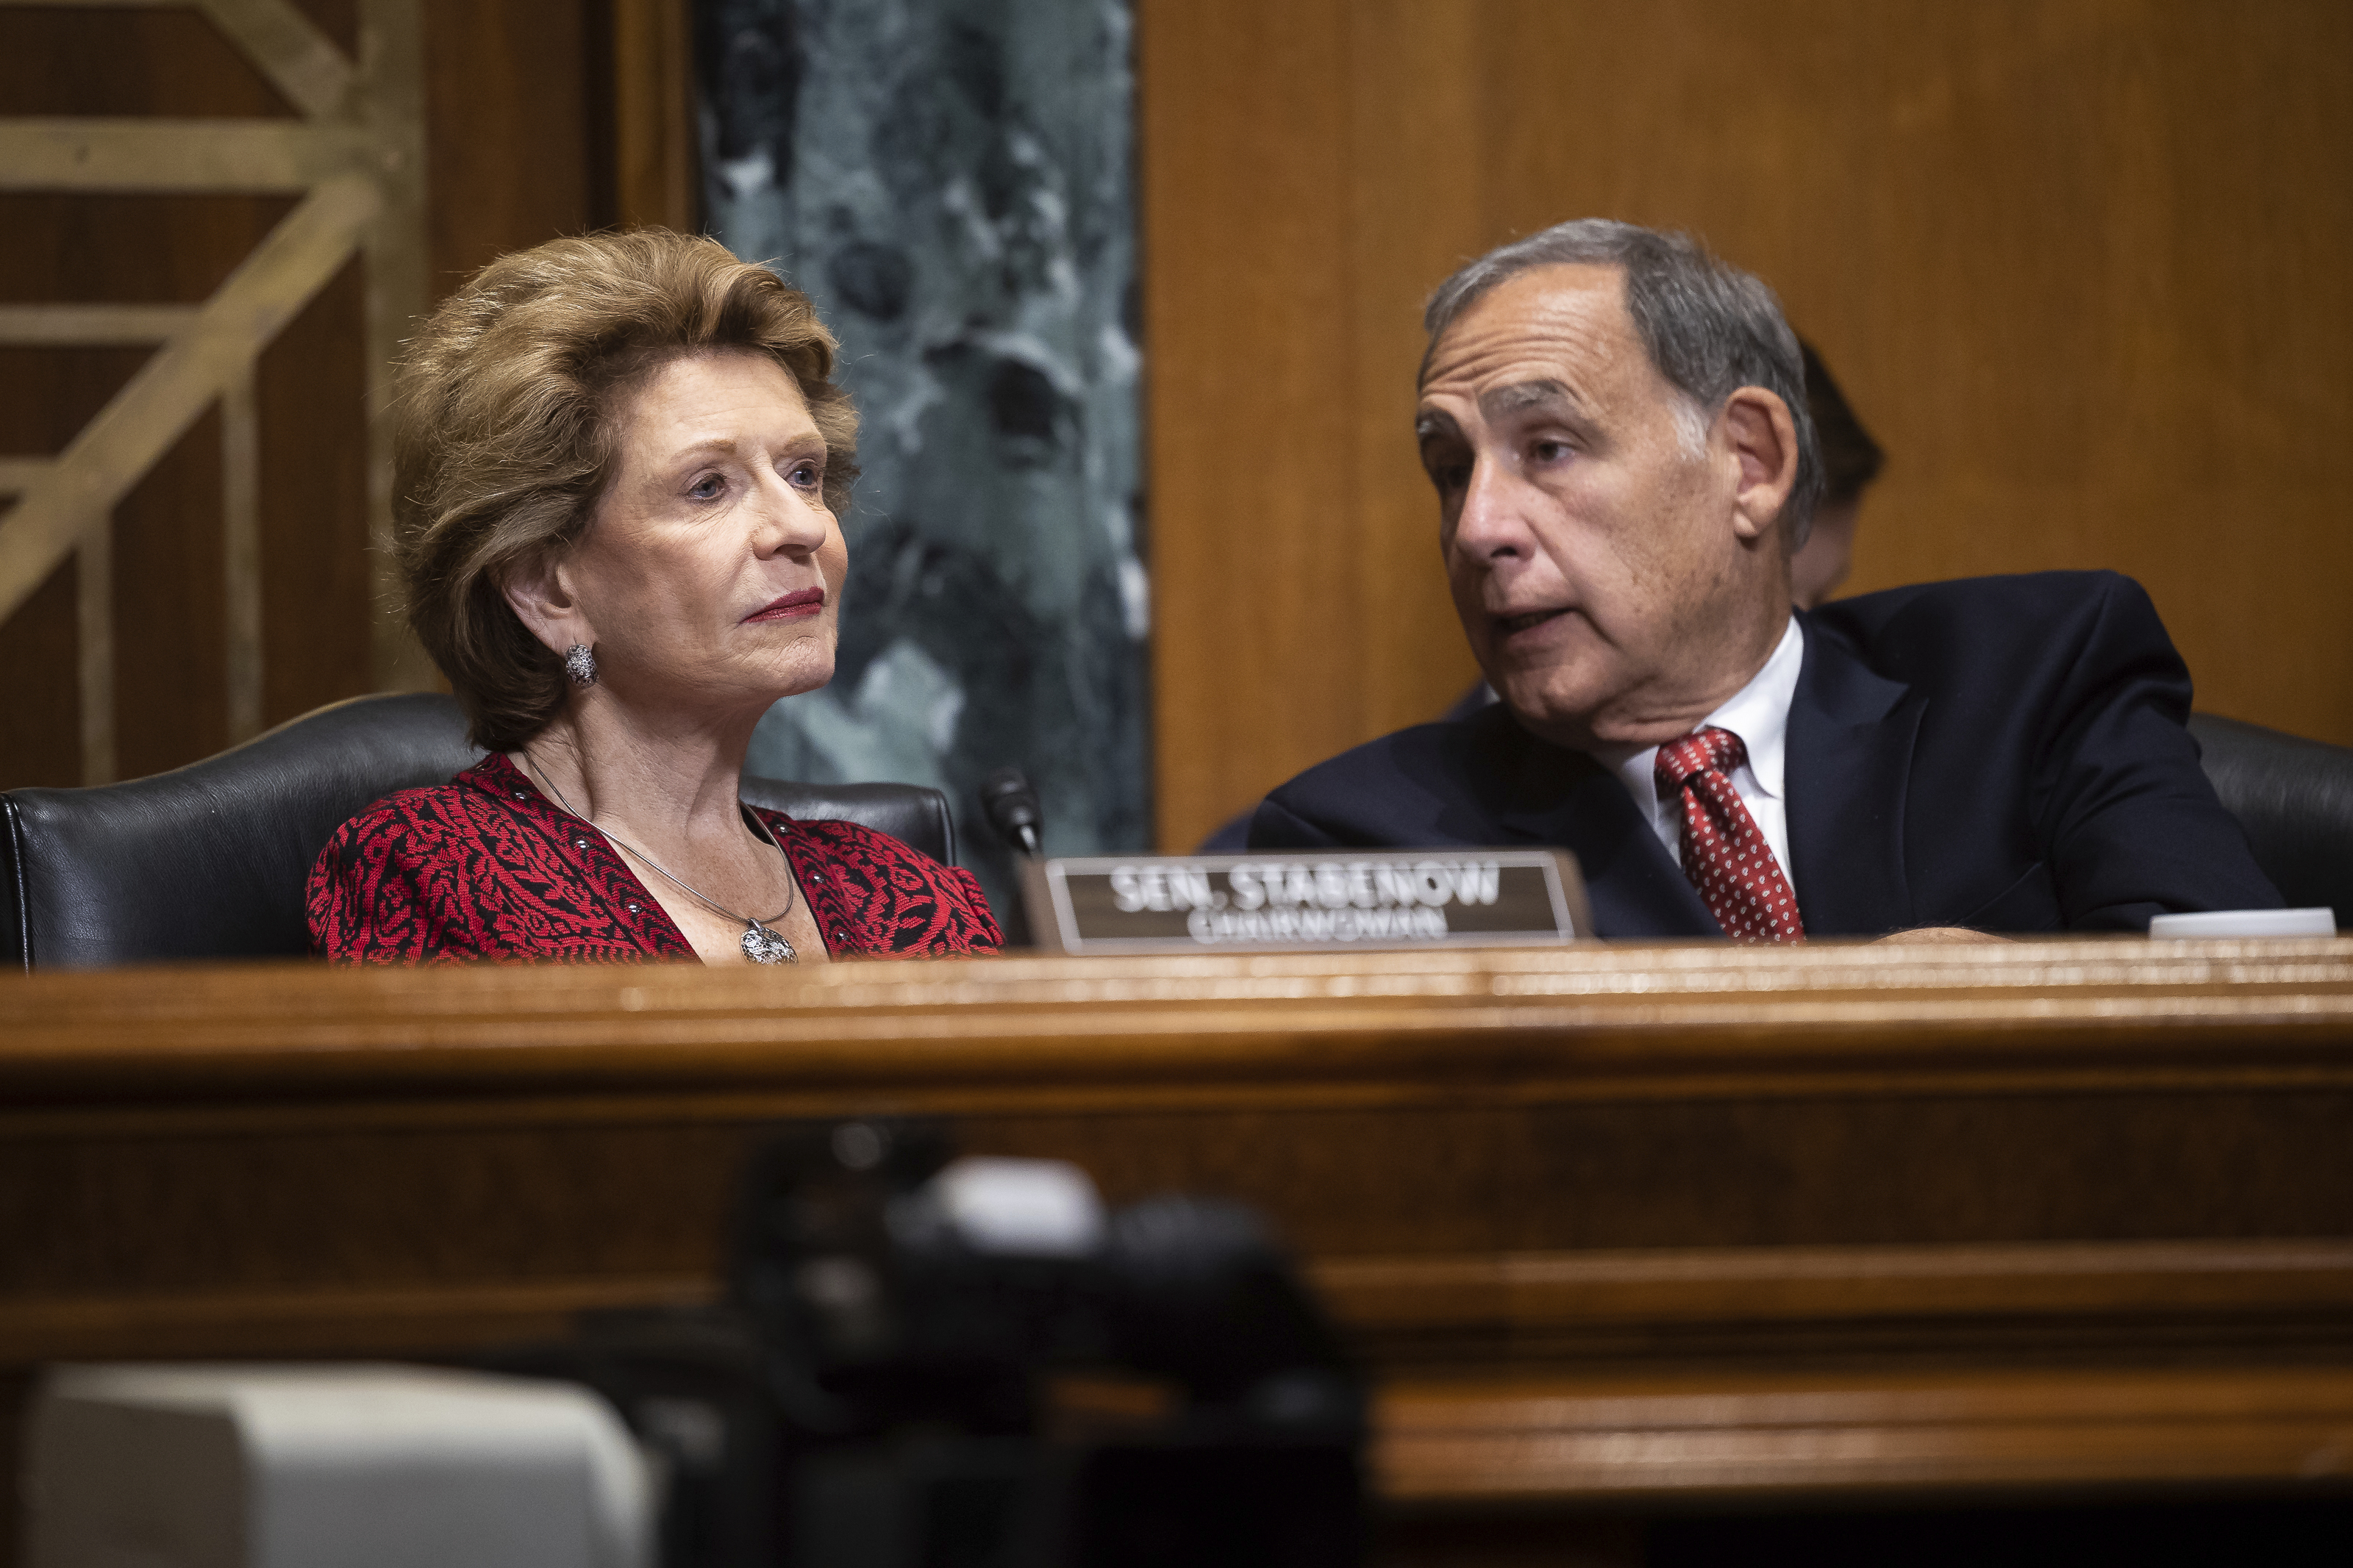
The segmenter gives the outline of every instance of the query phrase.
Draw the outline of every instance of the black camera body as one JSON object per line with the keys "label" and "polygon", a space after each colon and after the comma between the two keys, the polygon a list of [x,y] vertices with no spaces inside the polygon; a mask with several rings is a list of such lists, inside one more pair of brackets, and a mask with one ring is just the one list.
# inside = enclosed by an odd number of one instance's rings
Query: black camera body
{"label": "black camera body", "polygon": [[1189,1196],[1155,1197],[1107,1214],[1082,1172],[1053,1162],[952,1159],[948,1134],[935,1122],[871,1120],[786,1127],[756,1151],[741,1186],[731,1241],[729,1304],[714,1312],[599,1314],[578,1341],[503,1365],[575,1377],[607,1393],[666,1469],[665,1568],[1085,1568],[1215,1562],[1272,1568],[1344,1568],[1361,1557],[1363,1386],[1269,1227],[1240,1205]]}

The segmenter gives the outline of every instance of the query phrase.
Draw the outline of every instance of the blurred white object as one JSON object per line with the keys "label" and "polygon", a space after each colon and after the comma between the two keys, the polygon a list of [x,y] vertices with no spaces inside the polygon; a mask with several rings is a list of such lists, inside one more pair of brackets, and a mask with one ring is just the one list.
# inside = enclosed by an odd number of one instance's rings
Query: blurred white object
{"label": "blurred white object", "polygon": [[947,1164],[929,1184],[928,1194],[941,1215],[968,1247],[982,1253],[1036,1256],[1083,1256],[1102,1245],[1106,1227],[1104,1210],[1090,1176],[1077,1166],[1060,1161],[968,1156]]}
{"label": "blurred white object", "polygon": [[2211,911],[2159,915],[2151,919],[2149,935],[2153,938],[2333,936],[2337,932],[2332,908],[2315,908]]}
{"label": "blurred white object", "polygon": [[120,1365],[60,1366],[46,1378],[28,1415],[25,1482],[27,1568],[651,1568],[654,1501],[644,1461],[617,1416],[587,1390],[559,1383],[393,1365]]}

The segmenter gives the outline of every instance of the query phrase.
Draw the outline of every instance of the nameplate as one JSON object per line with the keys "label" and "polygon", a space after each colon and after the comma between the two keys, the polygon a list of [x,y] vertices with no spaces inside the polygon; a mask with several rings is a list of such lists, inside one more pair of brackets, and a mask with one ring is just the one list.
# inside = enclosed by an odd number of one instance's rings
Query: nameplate
{"label": "nameplate", "polygon": [[1025,875],[1026,899],[1039,946],[1072,955],[1558,944],[1591,935],[1584,889],[1574,858],[1556,850],[1469,849],[1464,850],[1060,858],[1031,864]]}

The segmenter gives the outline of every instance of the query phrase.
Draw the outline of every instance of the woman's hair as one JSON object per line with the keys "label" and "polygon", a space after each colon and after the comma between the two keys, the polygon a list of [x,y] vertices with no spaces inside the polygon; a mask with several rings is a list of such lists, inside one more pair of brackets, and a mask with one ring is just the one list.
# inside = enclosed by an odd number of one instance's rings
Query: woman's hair
{"label": "woman's hair", "polygon": [[512,750],[554,720],[568,696],[563,660],[520,622],[500,586],[508,571],[578,540],[612,477],[620,448],[618,424],[630,395],[666,363],[703,351],[736,348],[771,355],[796,381],[828,448],[824,499],[838,515],[847,510],[855,468],[856,414],[847,394],[829,380],[838,347],[807,297],[762,267],[740,262],[715,240],[649,229],[557,239],[492,261],[436,310],[409,345],[395,376],[395,550],[406,582],[406,618],[466,709],[474,742],[491,750]]}

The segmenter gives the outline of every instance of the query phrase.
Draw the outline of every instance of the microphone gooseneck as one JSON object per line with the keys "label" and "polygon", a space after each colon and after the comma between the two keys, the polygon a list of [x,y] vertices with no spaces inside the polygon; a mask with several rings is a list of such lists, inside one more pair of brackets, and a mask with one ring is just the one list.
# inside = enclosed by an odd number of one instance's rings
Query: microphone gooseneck
{"label": "microphone gooseneck", "polygon": [[1009,847],[1021,855],[1035,859],[1043,856],[1040,831],[1042,815],[1039,797],[1032,784],[1019,769],[1008,766],[995,771],[978,786],[977,795],[988,819]]}

